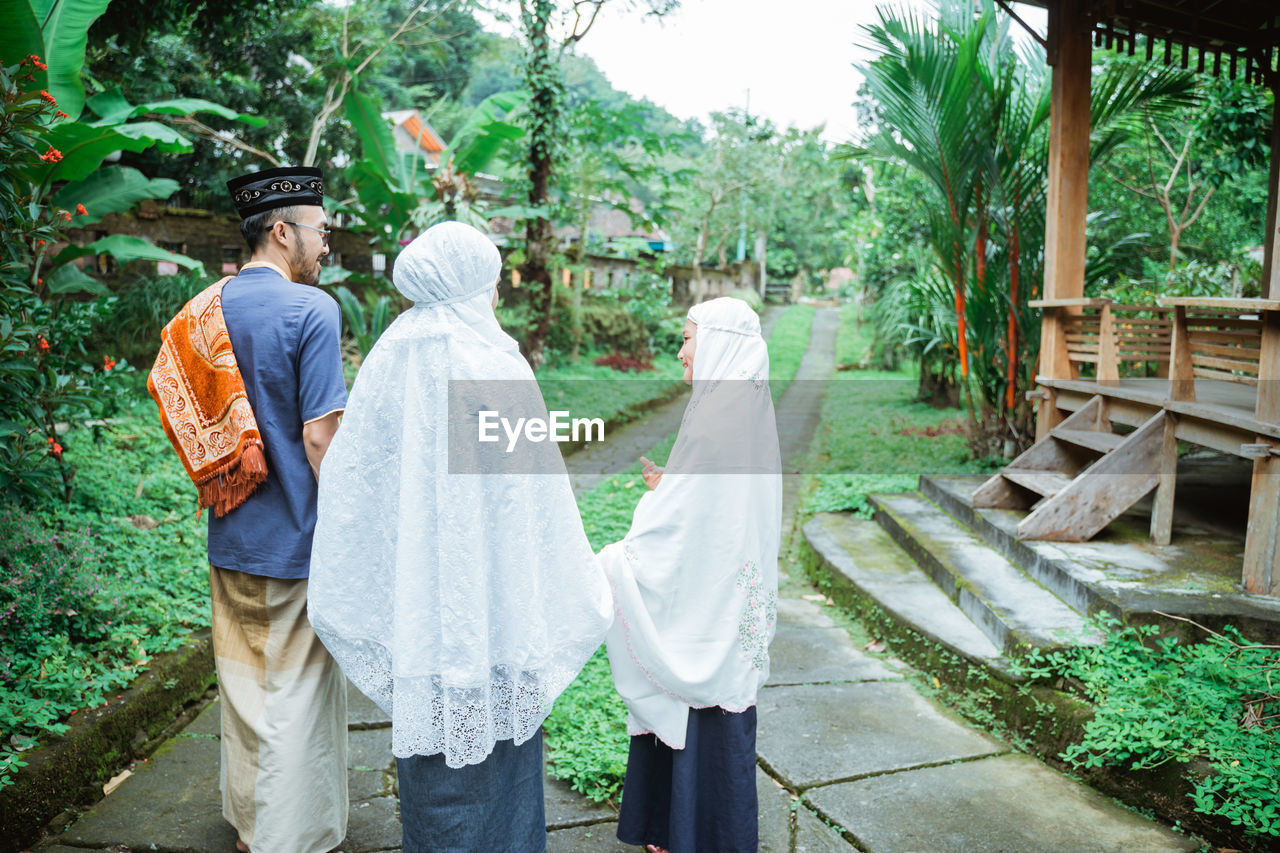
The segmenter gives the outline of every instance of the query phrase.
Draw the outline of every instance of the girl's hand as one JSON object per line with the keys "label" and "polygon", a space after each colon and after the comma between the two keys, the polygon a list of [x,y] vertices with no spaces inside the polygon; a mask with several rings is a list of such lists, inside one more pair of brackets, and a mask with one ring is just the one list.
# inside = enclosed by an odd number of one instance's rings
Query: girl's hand
{"label": "girl's hand", "polygon": [[641,456],[640,460],[642,463],[642,476],[647,487],[652,490],[656,488],[664,472],[664,468],[657,466],[650,460],[645,457]]}

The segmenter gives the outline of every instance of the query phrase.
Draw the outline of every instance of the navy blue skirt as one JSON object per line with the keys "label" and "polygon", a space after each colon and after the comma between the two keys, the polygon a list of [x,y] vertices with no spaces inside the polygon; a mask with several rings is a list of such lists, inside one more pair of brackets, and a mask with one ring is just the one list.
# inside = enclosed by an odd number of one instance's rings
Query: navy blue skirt
{"label": "navy blue skirt", "polygon": [[492,753],[480,764],[448,768],[442,754],[396,758],[404,853],[542,853],[547,849],[543,789],[542,731],[518,747],[511,740],[496,742]]}
{"label": "navy blue skirt", "polygon": [[622,798],[617,836],[622,842],[635,845],[656,844],[674,853],[755,853],[758,847],[758,809],[756,785],[756,708],[734,714],[715,707],[690,711],[685,749],[675,751],[651,735],[632,736]]}

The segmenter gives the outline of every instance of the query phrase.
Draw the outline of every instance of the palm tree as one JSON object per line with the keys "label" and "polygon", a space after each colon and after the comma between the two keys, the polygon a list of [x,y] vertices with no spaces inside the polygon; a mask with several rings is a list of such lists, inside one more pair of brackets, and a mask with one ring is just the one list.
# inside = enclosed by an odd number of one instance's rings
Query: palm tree
{"label": "palm tree", "polygon": [[[878,158],[902,164],[923,176],[933,192],[927,203],[928,240],[937,269],[951,285],[944,303],[931,305],[912,326],[918,330],[938,327],[940,313],[950,312],[953,332],[924,347],[942,358],[941,371],[959,376],[969,409],[975,455],[1006,454],[1031,440],[1031,413],[1020,394],[1032,384],[1039,343],[1039,314],[1026,306],[1040,291],[1043,261],[1050,81],[1040,50],[1019,52],[1010,34],[1010,21],[988,1],[939,0],[935,15],[881,6],[879,23],[864,28],[875,57],[862,69],[884,122],[861,146],[848,148],[846,155]],[[1142,111],[1166,111],[1192,98],[1190,74],[1152,65],[1110,64],[1094,82],[1092,111],[1094,165],[1136,131]],[[933,282],[897,282],[896,286],[916,289],[909,298],[895,300],[895,313],[942,297]]]}

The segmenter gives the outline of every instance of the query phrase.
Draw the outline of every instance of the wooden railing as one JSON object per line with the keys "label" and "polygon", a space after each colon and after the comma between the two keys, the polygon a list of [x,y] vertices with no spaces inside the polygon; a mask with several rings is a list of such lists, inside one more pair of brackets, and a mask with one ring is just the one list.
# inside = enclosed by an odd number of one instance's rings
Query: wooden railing
{"label": "wooden railing", "polygon": [[1167,377],[1171,360],[1173,328],[1171,315],[1174,309],[1156,305],[1118,305],[1103,299],[1043,300],[1030,303],[1034,307],[1064,311],[1060,319],[1064,329],[1066,356],[1072,367],[1072,378],[1094,378],[1100,381],[1117,380],[1124,376],[1144,376]]}

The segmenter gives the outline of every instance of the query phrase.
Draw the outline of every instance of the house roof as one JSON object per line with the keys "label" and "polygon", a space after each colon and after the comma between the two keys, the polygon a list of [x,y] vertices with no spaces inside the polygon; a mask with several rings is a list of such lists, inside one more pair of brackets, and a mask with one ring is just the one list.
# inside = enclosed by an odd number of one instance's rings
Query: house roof
{"label": "house roof", "polygon": [[429,155],[434,155],[430,158],[437,162],[445,146],[437,133],[425,119],[414,109],[382,112],[383,117],[390,120],[393,124],[398,145],[404,150],[414,150],[415,146]]}
{"label": "house roof", "polygon": [[[1095,46],[1133,53],[1144,53],[1148,59],[1162,57],[1165,62],[1215,75],[1243,76],[1248,82],[1267,83],[1276,75],[1276,64],[1280,46],[1280,5],[1273,0],[1079,0],[1092,24]],[[1063,5],[1063,0],[1025,0],[1027,4],[1052,10]],[[1011,0],[997,0],[1007,10]],[[1142,45],[1137,39],[1147,37]]]}

